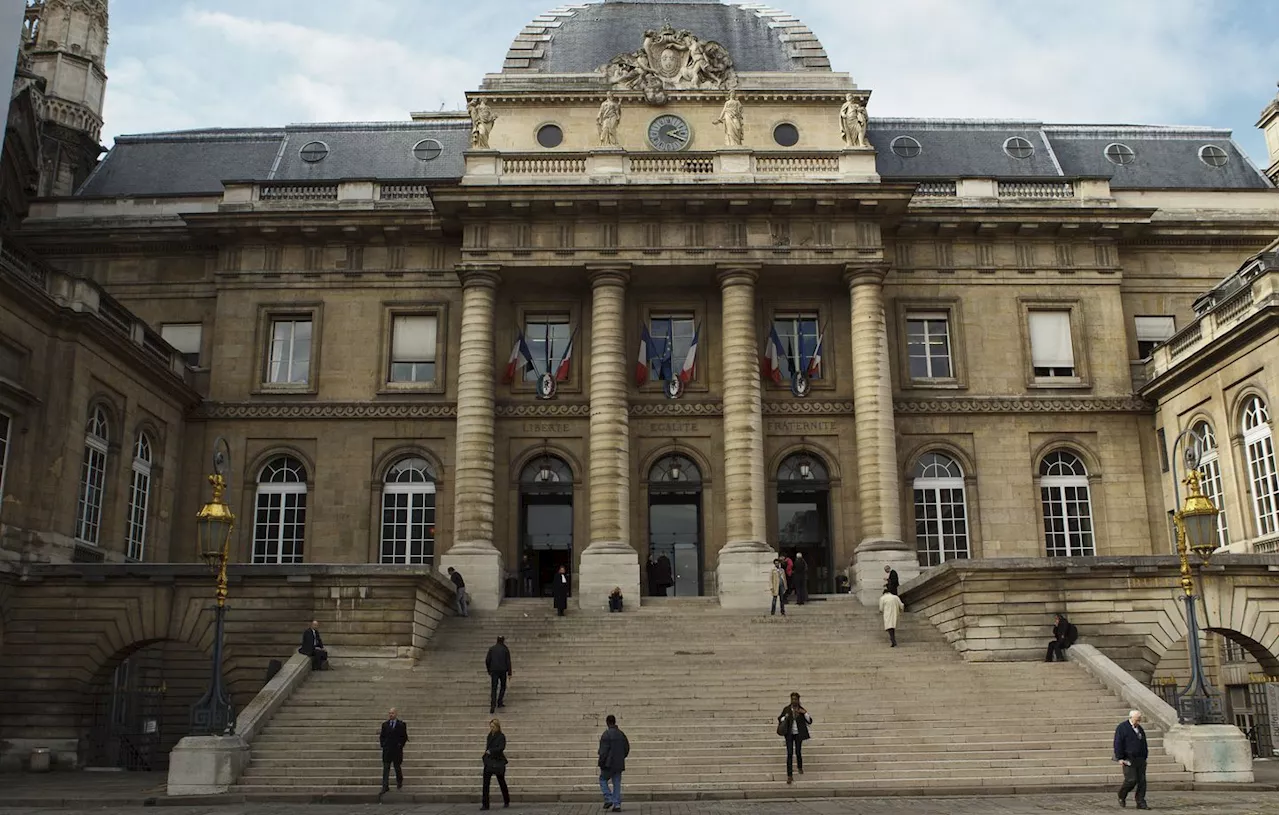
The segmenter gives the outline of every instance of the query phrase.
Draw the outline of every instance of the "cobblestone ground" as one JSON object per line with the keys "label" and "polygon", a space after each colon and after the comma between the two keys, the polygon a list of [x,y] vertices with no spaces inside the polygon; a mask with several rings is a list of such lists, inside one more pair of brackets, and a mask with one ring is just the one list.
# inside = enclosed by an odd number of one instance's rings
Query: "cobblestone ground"
{"label": "cobblestone ground", "polygon": [[[971,796],[947,798],[902,797],[740,802],[637,803],[623,806],[626,812],[642,815],[1035,815],[1058,813],[1065,815],[1096,815],[1119,812],[1115,798],[1108,794],[1075,794],[992,797]],[[456,815],[478,811],[478,804],[430,805],[397,804],[389,800],[380,805],[312,804],[245,804],[164,808],[172,815],[364,815]],[[1161,792],[1152,790],[1148,799],[1153,811],[1213,815],[1277,815],[1277,796],[1275,792]],[[108,813],[115,815],[155,815],[155,807],[6,808],[0,797],[0,815],[80,815]],[[601,811],[598,804],[523,805],[516,803],[507,811],[515,815],[594,815]]]}

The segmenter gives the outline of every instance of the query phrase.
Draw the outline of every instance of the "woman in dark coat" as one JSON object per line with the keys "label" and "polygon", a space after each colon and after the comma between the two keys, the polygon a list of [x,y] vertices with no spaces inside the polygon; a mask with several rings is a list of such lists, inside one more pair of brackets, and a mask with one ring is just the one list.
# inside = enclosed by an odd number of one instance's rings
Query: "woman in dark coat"
{"label": "woman in dark coat", "polygon": [[505,773],[507,762],[505,755],[506,738],[501,729],[499,720],[495,718],[490,720],[483,761],[482,810],[489,810],[491,779],[496,776],[503,799],[504,808],[509,807],[510,801],[509,791],[505,779]]}
{"label": "woman in dark coat", "polygon": [[785,738],[787,751],[787,784],[793,784],[792,768],[793,752],[796,766],[800,774],[804,774],[801,747],[803,741],[810,737],[808,725],[812,723],[812,718],[801,704],[799,694],[793,692],[790,696],[790,704],[782,710],[778,718],[778,733]]}
{"label": "woman in dark coat", "polygon": [[557,574],[553,578],[552,592],[553,596],[553,605],[557,612],[558,616],[563,616],[567,606],[570,585],[565,566],[560,566]]}

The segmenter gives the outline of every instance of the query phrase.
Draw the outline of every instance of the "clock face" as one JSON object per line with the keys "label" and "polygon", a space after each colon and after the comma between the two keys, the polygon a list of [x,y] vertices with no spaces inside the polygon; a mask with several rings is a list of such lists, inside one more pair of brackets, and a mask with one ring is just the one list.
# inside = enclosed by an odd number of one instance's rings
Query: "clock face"
{"label": "clock face", "polygon": [[678,151],[687,147],[691,139],[691,133],[688,125],[683,119],[676,115],[666,114],[655,118],[651,123],[648,129],[649,142],[654,149],[661,151]]}

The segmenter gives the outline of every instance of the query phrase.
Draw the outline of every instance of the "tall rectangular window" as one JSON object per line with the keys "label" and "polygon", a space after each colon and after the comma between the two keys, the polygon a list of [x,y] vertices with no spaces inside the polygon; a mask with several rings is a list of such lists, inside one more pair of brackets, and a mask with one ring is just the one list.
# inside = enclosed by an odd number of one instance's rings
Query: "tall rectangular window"
{"label": "tall rectangular window", "polygon": [[[782,350],[787,368],[783,373],[787,375],[806,371],[817,348],[820,329],[818,313],[809,312],[794,312],[774,314],[773,326],[782,345]],[[813,374],[813,378],[821,378],[822,374],[821,360],[819,360],[818,370]]]}
{"label": "tall rectangular window", "polygon": [[267,384],[307,384],[309,379],[312,337],[312,321],[308,318],[283,318],[271,320],[271,342],[269,352],[267,375]]}
{"label": "tall rectangular window", "polygon": [[191,368],[200,368],[200,361],[202,337],[202,323],[193,324],[161,324],[160,329],[161,337],[170,345],[182,354],[186,363]]}
{"label": "tall rectangular window", "polygon": [[1034,376],[1038,378],[1077,377],[1073,350],[1070,312],[1065,310],[1046,311],[1030,311],[1029,321],[1032,360]]}
{"label": "tall rectangular window", "polygon": [[391,353],[389,381],[403,383],[426,383],[435,381],[436,371],[437,317],[430,315],[399,315],[392,319]]}
{"label": "tall rectangular window", "polygon": [[679,372],[687,356],[695,330],[695,321],[692,314],[651,314],[649,330],[657,357],[650,366],[650,379],[656,381],[666,381]]}
{"label": "tall rectangular window", "polygon": [[546,313],[542,314],[527,314],[525,320],[524,335],[536,367],[533,371],[526,370],[524,375],[525,381],[535,381],[544,373],[554,373],[568,346],[571,335],[570,318],[567,313]]}
{"label": "tall rectangular window", "polygon": [[135,442],[128,501],[128,513],[126,521],[126,552],[128,559],[141,562],[144,558],[147,528],[148,508],[153,455],[150,439],[145,433],[140,433]]}
{"label": "tall rectangular window", "polygon": [[5,477],[7,466],[7,456],[10,444],[10,435],[12,424],[11,417],[6,414],[0,413],[0,502],[2,502],[4,497]]}
{"label": "tall rectangular window", "polygon": [[910,379],[945,379],[954,377],[949,334],[948,316],[944,313],[929,314],[910,314],[907,319],[907,339]]}
{"label": "tall rectangular window", "polygon": [[1138,359],[1146,359],[1150,357],[1155,347],[1171,338],[1175,332],[1175,321],[1173,316],[1135,316],[1135,332],[1137,340],[1138,354]]}

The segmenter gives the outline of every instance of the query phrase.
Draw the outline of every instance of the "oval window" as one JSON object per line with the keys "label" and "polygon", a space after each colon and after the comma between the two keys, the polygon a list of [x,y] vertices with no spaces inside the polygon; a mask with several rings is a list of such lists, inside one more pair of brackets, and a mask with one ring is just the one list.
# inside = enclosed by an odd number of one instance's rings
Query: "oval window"
{"label": "oval window", "polygon": [[778,145],[786,147],[794,146],[798,143],[800,136],[798,129],[793,123],[780,123],[774,128],[773,135],[775,141]]}
{"label": "oval window", "polygon": [[304,145],[299,152],[300,157],[304,162],[311,163],[315,163],[324,159],[329,154],[329,147],[323,141],[313,141]]}
{"label": "oval window", "polygon": [[413,155],[418,159],[422,161],[428,161],[433,160],[439,156],[442,152],[442,145],[438,140],[429,138],[421,141],[416,144],[413,149]]}
{"label": "oval window", "polygon": [[922,151],[921,145],[917,140],[912,137],[903,135],[895,138],[891,141],[891,151],[896,155],[902,158],[913,158],[919,155]]}
{"label": "oval window", "polygon": [[547,124],[539,128],[537,132],[537,140],[540,145],[545,148],[554,148],[559,146],[563,140],[563,131],[559,126],[552,124]]}

